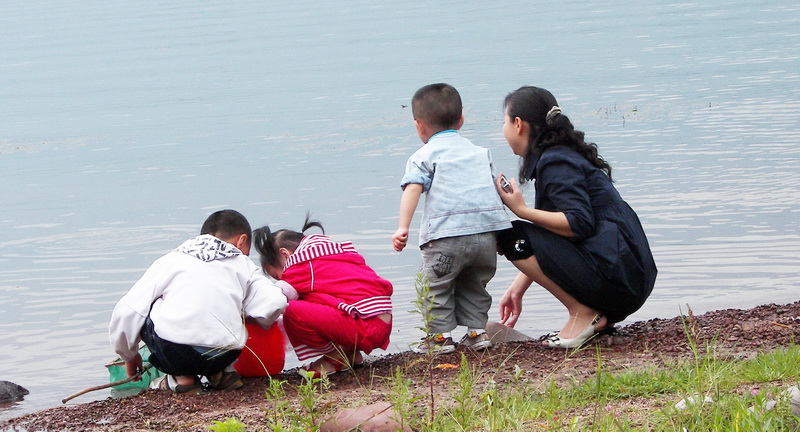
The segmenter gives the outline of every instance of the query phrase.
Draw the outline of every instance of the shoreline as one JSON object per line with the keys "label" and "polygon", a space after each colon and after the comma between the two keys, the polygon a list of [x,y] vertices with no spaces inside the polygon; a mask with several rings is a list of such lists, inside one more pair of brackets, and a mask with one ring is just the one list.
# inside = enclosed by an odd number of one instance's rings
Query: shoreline
{"label": "shoreline", "polygon": [[[541,381],[547,379],[563,380],[584,379],[596,373],[598,351],[602,355],[604,367],[612,371],[633,368],[646,364],[662,364],[669,359],[685,358],[691,354],[685,329],[689,329],[698,342],[713,343],[718,353],[729,358],[748,358],[760,352],[792,343],[800,338],[800,301],[787,304],[767,304],[748,309],[723,309],[694,316],[689,309],[683,317],[659,318],[631,323],[617,328],[614,334],[599,336],[586,346],[601,348],[584,350],[568,355],[563,351],[542,348],[536,341],[503,343],[483,353],[473,353],[460,348],[454,353],[437,356],[435,360],[438,364],[458,365],[463,354],[470,363],[494,372],[493,379],[502,382],[504,375],[513,375],[515,367],[524,371],[524,378]],[[113,430],[148,431],[171,429],[206,431],[212,421],[235,417],[249,425],[263,428],[264,411],[271,403],[264,394],[269,385],[268,378],[244,378],[245,388],[231,392],[210,392],[197,395],[177,395],[167,392],[147,390],[137,395],[122,399],[111,398],[74,405],[54,407],[12,418],[0,424],[0,431],[51,431],[60,430],[105,431]],[[386,401],[388,379],[399,368],[418,386],[428,387],[428,376],[445,389],[457,372],[457,368],[437,368],[430,376],[419,360],[422,356],[408,352],[400,352],[374,358],[366,367],[350,372],[329,376],[330,387],[324,395],[327,415],[332,415],[336,408]],[[291,369],[273,377],[287,382],[290,387],[296,387],[302,381]],[[298,395],[287,391],[287,398],[296,402]]]}

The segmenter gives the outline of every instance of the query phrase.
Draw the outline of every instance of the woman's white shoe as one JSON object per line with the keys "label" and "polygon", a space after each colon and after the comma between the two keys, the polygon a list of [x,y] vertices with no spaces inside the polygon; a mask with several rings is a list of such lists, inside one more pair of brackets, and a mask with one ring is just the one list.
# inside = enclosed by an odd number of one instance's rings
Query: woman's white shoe
{"label": "woman's white shoe", "polygon": [[547,348],[576,349],[580,347],[597,335],[598,331],[595,329],[595,325],[600,321],[600,317],[598,314],[592,321],[580,334],[573,338],[567,339],[560,338],[557,334],[550,335],[542,341],[542,345]]}

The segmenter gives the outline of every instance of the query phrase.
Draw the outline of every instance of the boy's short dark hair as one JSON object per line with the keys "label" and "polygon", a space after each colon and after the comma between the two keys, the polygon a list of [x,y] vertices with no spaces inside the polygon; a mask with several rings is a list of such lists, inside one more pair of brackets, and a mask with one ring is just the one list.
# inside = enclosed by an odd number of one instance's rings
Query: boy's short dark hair
{"label": "boy's short dark hair", "polygon": [[210,215],[203,224],[201,228],[201,234],[210,234],[223,239],[228,239],[245,233],[249,239],[251,235],[251,226],[245,217],[240,213],[234,210],[227,209],[215,212]]}
{"label": "boy's short dark hair", "polygon": [[417,91],[414,95],[411,102],[414,119],[421,121],[433,127],[444,129],[449,129],[457,126],[462,116],[462,103],[459,92],[451,85],[444,83],[437,83],[424,86]]}

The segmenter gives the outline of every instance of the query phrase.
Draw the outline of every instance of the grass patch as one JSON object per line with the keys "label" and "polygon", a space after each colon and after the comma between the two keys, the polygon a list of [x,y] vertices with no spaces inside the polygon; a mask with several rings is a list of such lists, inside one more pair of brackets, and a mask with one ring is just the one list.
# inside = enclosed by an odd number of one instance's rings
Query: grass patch
{"label": "grass patch", "polygon": [[[800,347],[793,343],[788,346],[758,355],[752,359],[740,360],[718,357],[712,345],[695,351],[693,358],[657,367],[652,364],[635,369],[611,373],[603,369],[602,354],[598,349],[596,374],[587,380],[559,383],[552,379],[533,381],[522,378],[524,371],[516,370],[508,378],[509,371],[478,370],[463,356],[456,376],[436,399],[436,413],[431,413],[429,388],[419,388],[400,366],[388,377],[382,378],[389,389],[385,397],[395,405],[396,419],[413,430],[440,431],[776,431],[800,431],[800,419],[792,414],[785,389],[800,380]],[[280,384],[276,384],[266,397],[274,404],[262,425],[250,425],[247,430],[318,431],[317,421],[333,412],[325,412],[327,387],[323,382],[306,382],[298,388],[299,401],[288,402]],[[237,430],[243,426],[233,418],[209,426],[209,430]],[[676,401],[689,401],[683,409],[676,408]]]}
{"label": "grass patch", "polygon": [[737,374],[742,379],[754,383],[759,383],[775,381],[786,380],[797,382],[800,377],[800,352],[795,344],[788,347],[776,349],[770,352],[757,355],[754,359],[741,362],[738,369]]}
{"label": "grass patch", "polygon": [[[368,387],[378,379],[385,399],[391,402],[399,428],[430,431],[653,431],[800,431],[800,418],[792,413],[786,388],[800,382],[800,347],[792,341],[788,346],[761,353],[750,359],[737,359],[717,353],[714,339],[701,345],[693,315],[690,310],[688,316],[681,319],[691,354],[689,358],[664,360],[659,367],[654,361],[638,367],[612,371],[605,369],[602,348],[595,347],[596,367],[593,375],[588,379],[557,380],[558,369],[569,367],[570,352],[565,353],[565,361],[548,377],[531,381],[518,365],[510,372],[506,364],[511,358],[497,360],[495,368],[479,368],[463,354],[457,371],[451,378],[438,381],[434,390],[433,355],[424,356],[392,371],[388,377],[370,376]],[[298,431],[317,431],[321,420],[333,414],[341,406],[330,408],[328,381],[323,380],[307,380],[295,388],[296,398],[287,398],[283,382],[274,382],[266,395],[271,407],[265,417],[262,430]],[[417,278],[418,310],[427,326],[432,318],[424,302],[426,281]],[[236,419],[230,418],[207,427],[216,431],[236,431],[245,426]],[[364,388],[365,404],[369,403],[372,389]],[[422,374],[416,365],[425,364]]]}

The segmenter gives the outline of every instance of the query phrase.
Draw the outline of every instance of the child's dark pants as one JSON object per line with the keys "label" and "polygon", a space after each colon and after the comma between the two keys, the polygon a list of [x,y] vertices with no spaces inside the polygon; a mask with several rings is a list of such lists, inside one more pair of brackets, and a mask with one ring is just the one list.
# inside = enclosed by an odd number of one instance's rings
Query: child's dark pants
{"label": "child's dark pants", "polygon": [[181,376],[190,376],[197,375],[209,377],[222,371],[236,360],[240,354],[242,350],[228,350],[221,348],[206,348],[174,343],[161,338],[156,334],[153,323],[148,315],[141,332],[141,337],[150,350],[149,362],[157,369],[167,374]]}

